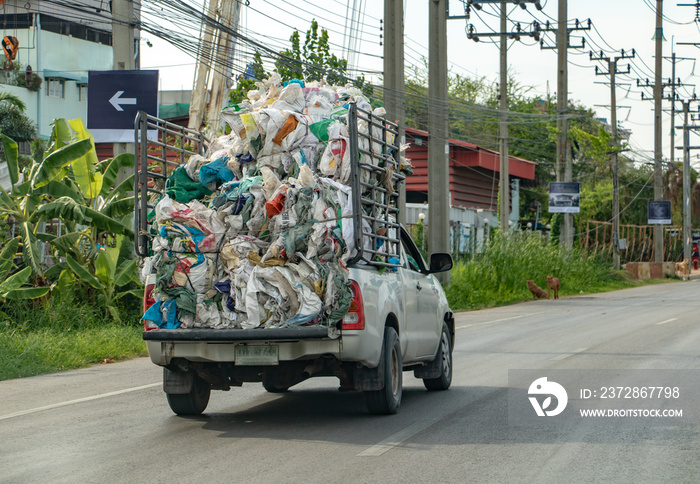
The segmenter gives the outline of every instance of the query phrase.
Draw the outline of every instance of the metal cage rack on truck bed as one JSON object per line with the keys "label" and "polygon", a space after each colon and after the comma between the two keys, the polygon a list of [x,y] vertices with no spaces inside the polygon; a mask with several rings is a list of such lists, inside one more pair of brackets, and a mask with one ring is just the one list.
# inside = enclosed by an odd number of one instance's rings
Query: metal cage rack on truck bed
{"label": "metal cage rack on truck bed", "polygon": [[[363,261],[374,265],[397,266],[400,252],[400,234],[398,206],[399,188],[405,177],[399,170],[399,131],[397,125],[360,108],[351,103],[348,116],[349,146],[351,157],[351,185],[353,196],[353,209],[355,233],[355,244],[358,249],[358,253],[347,262],[352,263]],[[357,128],[360,121],[366,122],[369,128],[367,133],[362,132]],[[369,227],[369,231],[363,231],[363,220]],[[380,131],[380,136],[374,136],[375,129]],[[364,179],[376,180],[373,184]],[[381,148],[377,154],[376,145]],[[397,261],[388,261],[393,257]]]}
{"label": "metal cage rack on truck bed", "polygon": [[[398,207],[399,187],[406,177],[399,170],[400,147],[398,126],[351,103],[348,110],[348,145],[351,163],[350,186],[351,190],[355,247],[358,251],[348,260],[348,264],[365,263],[373,265],[394,267],[400,265],[400,232]],[[192,155],[204,156],[209,140],[200,133],[152,116],[140,111],[137,115],[135,123],[135,251],[141,257],[149,256],[151,235],[148,216],[164,191],[168,176],[178,167],[185,164]],[[358,129],[358,123],[366,123],[368,132]],[[148,140],[147,134],[155,131],[157,135],[153,140]]]}
{"label": "metal cage rack on truck bed", "polygon": [[[152,116],[143,111],[138,111],[135,121],[135,178],[134,183],[135,209],[135,252],[142,257],[148,257],[150,249],[148,214],[153,210],[158,197],[163,194],[168,176],[178,167],[185,164],[192,155],[203,155],[210,141],[199,132]],[[154,132],[158,136],[151,140],[148,135]]]}

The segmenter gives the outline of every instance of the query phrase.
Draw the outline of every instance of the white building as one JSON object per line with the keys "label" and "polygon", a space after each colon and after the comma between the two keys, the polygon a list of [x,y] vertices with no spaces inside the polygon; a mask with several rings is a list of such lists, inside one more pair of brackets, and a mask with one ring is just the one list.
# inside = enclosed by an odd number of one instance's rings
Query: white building
{"label": "white building", "polygon": [[[0,75],[0,90],[14,94],[27,104],[26,116],[36,122],[40,138],[49,138],[52,129],[51,124],[55,118],[80,118],[87,122],[87,83],[89,70],[112,70],[112,52],[111,15],[108,10],[110,2],[95,0],[83,0],[72,8],[47,2],[28,2],[21,0],[7,0],[0,7],[0,27],[2,35],[16,37],[19,42],[19,50],[14,63],[22,66],[19,71],[3,71]],[[33,92],[25,87],[26,71],[27,66],[43,80],[39,91]],[[4,53],[0,60],[5,61]]]}

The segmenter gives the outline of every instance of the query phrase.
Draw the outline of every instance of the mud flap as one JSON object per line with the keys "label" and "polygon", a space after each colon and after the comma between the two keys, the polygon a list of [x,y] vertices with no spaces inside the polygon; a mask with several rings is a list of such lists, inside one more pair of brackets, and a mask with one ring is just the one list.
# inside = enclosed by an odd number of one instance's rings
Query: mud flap
{"label": "mud flap", "polygon": [[378,366],[375,368],[370,368],[360,365],[354,368],[354,372],[353,373],[355,390],[364,391],[374,391],[384,389],[384,371],[382,362],[384,358],[384,350],[382,347]]}
{"label": "mud flap", "polygon": [[172,371],[167,368],[163,368],[163,389],[166,394],[187,394],[192,392],[194,387],[194,374],[192,371],[182,372],[176,372]]}
{"label": "mud flap", "polygon": [[435,359],[424,366],[414,370],[414,375],[416,378],[427,379],[439,378],[441,376],[442,368],[442,361],[437,354]]}

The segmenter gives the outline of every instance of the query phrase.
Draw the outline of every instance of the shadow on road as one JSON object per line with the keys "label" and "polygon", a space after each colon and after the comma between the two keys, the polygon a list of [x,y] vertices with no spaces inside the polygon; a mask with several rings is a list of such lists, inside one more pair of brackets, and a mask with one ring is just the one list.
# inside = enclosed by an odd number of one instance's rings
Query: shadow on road
{"label": "shadow on road", "polygon": [[[698,429],[694,426],[670,426],[616,425],[531,427],[511,425],[508,420],[508,388],[456,386],[445,392],[428,392],[417,386],[404,387],[402,406],[396,416],[379,416],[367,414],[364,404],[364,396],[359,392],[341,393],[333,389],[300,389],[281,395],[262,395],[263,403],[240,409],[231,406],[230,412],[209,414],[185,420],[201,422],[202,430],[216,433],[218,438],[241,439],[268,439],[298,441],[316,441],[370,446],[422,419],[427,425],[400,446],[405,448],[433,450],[435,445],[461,446],[467,445],[548,444],[576,443],[619,444],[643,444],[651,440],[677,446],[679,442],[685,442],[692,447],[698,448]],[[185,419],[174,417],[170,420],[170,425],[180,425]]]}

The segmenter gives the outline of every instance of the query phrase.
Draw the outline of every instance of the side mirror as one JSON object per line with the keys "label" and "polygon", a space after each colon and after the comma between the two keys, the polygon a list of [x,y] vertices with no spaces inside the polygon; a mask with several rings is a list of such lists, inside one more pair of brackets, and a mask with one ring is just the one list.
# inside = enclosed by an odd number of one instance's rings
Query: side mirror
{"label": "side mirror", "polygon": [[436,273],[448,271],[452,269],[453,265],[452,256],[448,253],[432,253],[430,259],[430,273]]}

